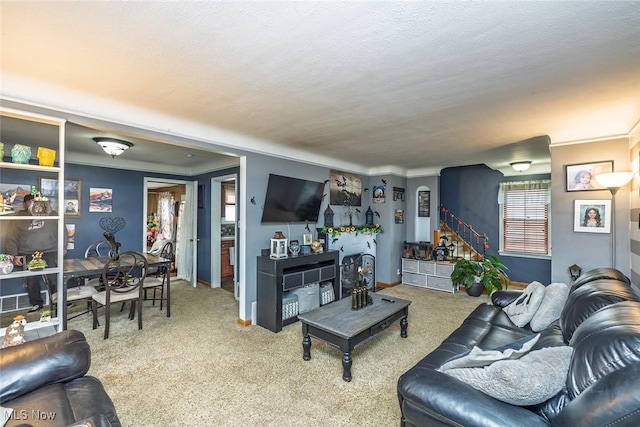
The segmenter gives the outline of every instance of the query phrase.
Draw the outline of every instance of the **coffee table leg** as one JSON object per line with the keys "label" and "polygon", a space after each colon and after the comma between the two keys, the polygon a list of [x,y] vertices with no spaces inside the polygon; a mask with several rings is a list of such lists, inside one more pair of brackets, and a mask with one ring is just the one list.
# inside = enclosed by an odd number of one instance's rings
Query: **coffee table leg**
{"label": "coffee table leg", "polygon": [[311,359],[310,351],[311,347],[311,342],[310,335],[306,334],[303,337],[302,345],[303,347],[303,360],[307,361]]}
{"label": "coffee table leg", "polygon": [[343,380],[349,382],[351,381],[352,377],[351,373],[352,359],[350,352],[344,352],[342,361],[343,367]]}
{"label": "coffee table leg", "polygon": [[408,322],[407,317],[404,317],[400,320],[401,332],[400,334],[402,338],[406,338],[407,336],[407,330]]}

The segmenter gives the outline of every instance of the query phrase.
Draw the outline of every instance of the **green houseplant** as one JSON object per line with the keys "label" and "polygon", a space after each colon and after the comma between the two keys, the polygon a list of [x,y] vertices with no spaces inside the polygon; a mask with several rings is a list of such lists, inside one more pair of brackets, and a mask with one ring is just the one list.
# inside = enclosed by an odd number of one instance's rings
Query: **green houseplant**
{"label": "green houseplant", "polygon": [[[470,295],[480,296],[483,287],[490,296],[494,291],[508,287],[509,279],[506,273],[508,269],[500,260],[497,256],[491,255],[482,260],[460,259],[456,262],[450,277],[454,285],[461,285],[465,287]],[[476,286],[475,289],[479,289],[480,292],[475,295],[473,291],[469,292],[474,285],[479,283],[482,287]]]}

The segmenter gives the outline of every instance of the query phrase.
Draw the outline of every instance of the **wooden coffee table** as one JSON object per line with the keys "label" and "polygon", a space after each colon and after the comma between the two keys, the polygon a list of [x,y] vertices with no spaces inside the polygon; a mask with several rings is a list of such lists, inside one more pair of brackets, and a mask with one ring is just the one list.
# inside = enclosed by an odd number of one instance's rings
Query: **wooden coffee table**
{"label": "wooden coffee table", "polygon": [[358,310],[351,310],[351,298],[347,297],[304,314],[299,314],[298,319],[302,322],[303,345],[303,359],[306,361],[310,360],[311,336],[322,340],[340,349],[343,353],[343,380],[348,382],[352,380],[351,372],[352,360],[351,353],[355,346],[389,327],[395,320],[400,320],[400,336],[406,339],[408,322],[407,320],[410,301],[378,294],[372,292],[373,304]]}

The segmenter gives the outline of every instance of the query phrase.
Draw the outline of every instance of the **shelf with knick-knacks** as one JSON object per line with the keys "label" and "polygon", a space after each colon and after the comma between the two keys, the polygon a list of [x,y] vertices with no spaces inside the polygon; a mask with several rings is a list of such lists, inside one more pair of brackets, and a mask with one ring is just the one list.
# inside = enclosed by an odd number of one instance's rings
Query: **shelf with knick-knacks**
{"label": "shelf with knick-knacks", "polygon": [[[38,264],[38,252],[22,261],[27,266],[24,270],[13,262],[13,268],[4,265],[0,280],[8,285],[14,285],[10,280],[33,276],[56,275],[58,295],[64,294],[62,264],[64,249],[66,242],[66,233],[62,216],[57,213],[63,211],[64,198],[59,195],[64,186],[64,166],[63,157],[65,142],[65,120],[58,118],[28,112],[2,106],[0,112],[3,128],[3,140],[0,146],[0,167],[8,172],[0,174],[0,182],[4,188],[0,205],[0,225],[5,229],[18,221],[38,219],[55,222],[57,233],[57,266],[46,266],[42,263]],[[37,196],[36,184],[42,175],[54,180],[56,193],[51,195],[58,203],[52,207],[48,200],[36,198],[30,202],[29,213],[16,215],[23,207],[24,197],[29,194]],[[26,171],[31,173],[24,174],[20,184],[29,184],[8,188],[7,183],[14,183],[10,170]],[[42,142],[40,146],[29,146],[27,141],[32,140],[23,131],[28,128],[29,133],[37,133]],[[61,330],[62,326],[61,318],[54,318],[49,322],[42,322],[47,326],[53,326]],[[57,302],[57,311],[62,313],[66,298],[60,298]],[[38,328],[41,322],[30,322],[28,328]],[[23,294],[16,294],[16,310],[20,309],[17,297]],[[0,328],[0,335],[4,335],[6,328]]]}

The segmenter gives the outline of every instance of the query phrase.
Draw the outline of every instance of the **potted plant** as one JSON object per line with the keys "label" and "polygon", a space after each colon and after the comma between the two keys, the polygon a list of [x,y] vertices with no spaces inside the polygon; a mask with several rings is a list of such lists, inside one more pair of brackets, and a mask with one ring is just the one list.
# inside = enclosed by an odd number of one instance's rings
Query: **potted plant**
{"label": "potted plant", "polygon": [[461,285],[465,287],[469,295],[474,296],[478,296],[482,293],[483,289],[487,290],[488,295],[491,295],[494,291],[503,289],[503,284],[506,289],[509,283],[509,279],[506,273],[508,269],[500,260],[497,256],[492,255],[482,260],[460,259],[455,263],[454,268],[451,274],[451,280],[454,285]]}
{"label": "potted plant", "polygon": [[40,320],[42,322],[47,322],[51,320],[51,311],[47,309],[45,309],[41,311],[41,315]]}

